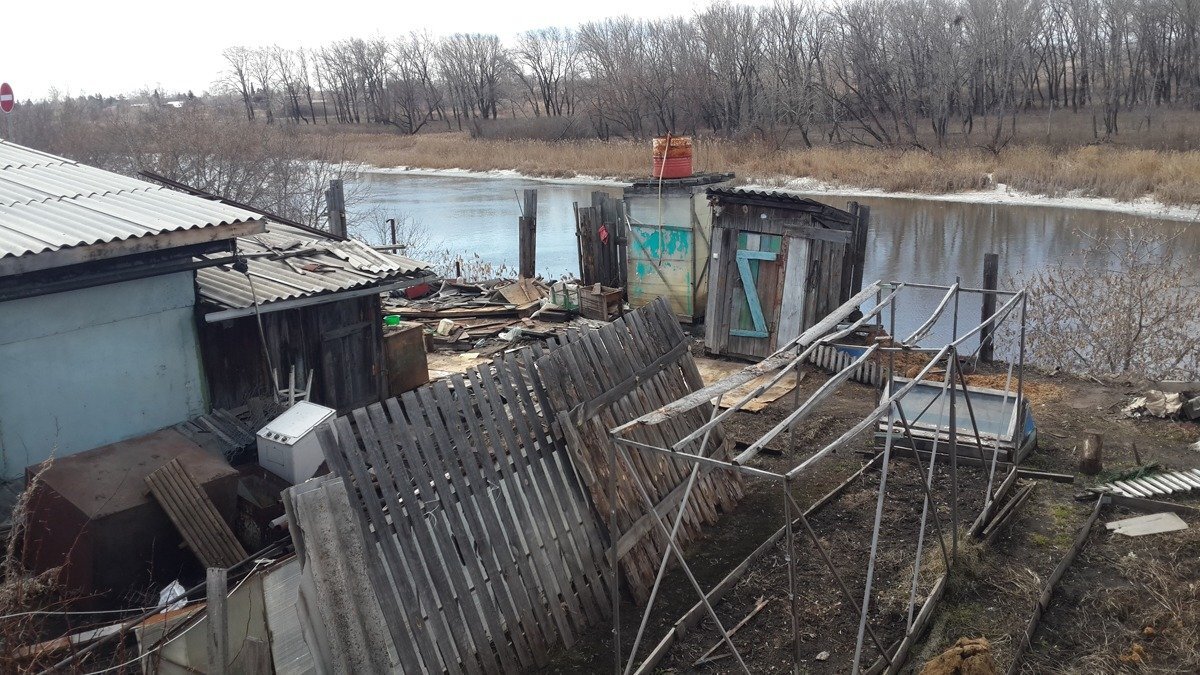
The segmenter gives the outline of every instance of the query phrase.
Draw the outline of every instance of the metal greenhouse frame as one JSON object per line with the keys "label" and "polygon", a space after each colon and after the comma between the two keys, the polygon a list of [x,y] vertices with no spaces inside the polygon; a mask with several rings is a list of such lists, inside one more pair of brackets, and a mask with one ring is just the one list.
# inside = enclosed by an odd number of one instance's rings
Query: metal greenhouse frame
{"label": "metal greenhouse frame", "polygon": [[[613,581],[610,585],[614,636],[614,673],[651,672],[679,636],[679,623],[711,618],[726,646],[743,671],[750,672],[714,607],[736,576],[783,534],[788,570],[788,594],[794,670],[799,664],[801,627],[797,610],[796,533],[803,532],[836,581],[836,591],[856,611],[857,631],[853,673],[860,672],[864,647],[868,638],[880,657],[872,670],[898,671],[915,641],[922,635],[958,558],[960,524],[958,458],[960,435],[981,451],[991,450],[991,461],[983,461],[988,477],[983,509],[966,534],[979,535],[995,508],[1015,482],[1020,454],[1015,455],[1010,473],[993,493],[1000,439],[981,433],[960,361],[976,355],[979,348],[967,352],[965,344],[978,336],[980,346],[996,339],[996,329],[1006,322],[1016,323],[1015,364],[1010,357],[1002,410],[1015,376],[1016,448],[1025,440],[1024,380],[1026,292],[897,282],[875,282],[765,360],[611,430],[610,466],[616,466],[618,454],[647,510],[655,509],[630,453],[659,453],[692,464],[682,503],[686,504],[702,470],[730,471],[778,482],[782,491],[785,525],[718,586],[706,594],[692,572],[676,539],[686,508],[652,519],[668,543],[627,660],[623,653],[620,624],[620,575],[615,546],[611,548]],[[792,494],[796,480],[870,427],[878,429],[883,419],[883,450],[857,476],[876,464],[880,474],[863,597],[855,598]],[[868,622],[890,460],[896,438],[907,438],[918,468],[924,497],[904,636],[898,645],[886,646]],[[897,353],[932,354],[917,376],[898,384],[888,367],[888,390],[877,408],[836,439],[783,474],[751,465],[755,456],[774,439],[808,417],[873,357],[893,367]],[[728,462],[710,456],[709,435],[718,425],[811,357],[819,347],[852,347],[863,352],[834,374],[780,422]],[[950,476],[951,521],[945,524],[933,506],[933,479],[942,427],[934,436],[927,470],[910,424],[932,406],[919,412],[905,407],[906,396],[941,364],[946,372],[935,400],[949,416],[946,444]],[[700,600],[639,665],[636,661],[663,578],[674,554]],[[715,400],[709,420],[667,448],[630,440],[625,433],[635,428],[665,422]],[[901,341],[895,336],[899,299],[907,293],[943,291],[940,301],[921,326]],[[931,519],[946,571],[935,582],[918,612],[916,605],[920,566]],[[1006,300],[1000,308],[964,333],[959,332],[960,297],[964,294],[993,294]],[[867,324],[882,325],[886,311],[892,337],[867,345],[843,345],[840,341]],[[951,314],[950,340],[935,348],[920,345],[947,311]],[[773,377],[722,411],[719,401],[736,388],[772,372]],[[615,505],[620,471],[609,472],[609,503]],[[843,324],[874,295],[874,306],[848,325]],[[620,538],[615,508],[609,514],[612,541]],[[970,433],[959,431],[959,419],[964,409],[970,421]],[[700,440],[696,452],[684,451]]]}

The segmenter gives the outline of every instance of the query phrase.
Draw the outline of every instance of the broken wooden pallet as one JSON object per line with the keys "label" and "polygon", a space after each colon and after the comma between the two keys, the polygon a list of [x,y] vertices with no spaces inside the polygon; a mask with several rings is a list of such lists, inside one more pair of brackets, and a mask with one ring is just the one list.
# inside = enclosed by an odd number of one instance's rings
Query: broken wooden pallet
{"label": "broken wooden pallet", "polygon": [[206,567],[231,567],[247,557],[247,553],[220,515],[212,501],[195,482],[176,457],[163,466],[146,476],[145,481],[154,496],[183,537],[187,545]]}

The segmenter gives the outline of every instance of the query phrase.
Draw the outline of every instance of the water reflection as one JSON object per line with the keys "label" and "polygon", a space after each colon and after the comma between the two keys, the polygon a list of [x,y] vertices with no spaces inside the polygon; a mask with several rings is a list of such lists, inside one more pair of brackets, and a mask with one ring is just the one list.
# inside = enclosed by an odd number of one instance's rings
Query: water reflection
{"label": "water reflection", "polygon": [[518,261],[517,221],[520,210],[518,199],[523,188],[538,189],[537,271],[550,279],[568,274],[578,275],[577,250],[573,204],[589,205],[592,191],[606,191],[619,195],[620,189],[587,185],[552,183],[514,178],[482,178],[451,176],[422,176],[387,174],[364,174],[351,189],[360,191],[363,198],[349,218],[351,223],[371,220],[378,222],[402,215],[420,222],[430,237],[430,248],[445,248],[464,255],[477,254],[487,262],[516,268]]}

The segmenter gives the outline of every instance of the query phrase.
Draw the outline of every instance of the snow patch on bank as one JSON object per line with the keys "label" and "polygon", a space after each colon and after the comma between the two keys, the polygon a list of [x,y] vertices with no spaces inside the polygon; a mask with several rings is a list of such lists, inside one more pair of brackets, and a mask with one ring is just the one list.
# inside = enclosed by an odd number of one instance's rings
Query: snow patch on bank
{"label": "snow patch on bank", "polygon": [[764,181],[751,181],[744,186],[751,189],[774,190],[813,196],[863,197],[963,203],[1050,207],[1123,213],[1136,216],[1189,222],[1200,221],[1200,207],[1168,205],[1149,197],[1128,201],[1082,195],[1077,192],[1062,196],[1051,196],[1019,191],[998,183],[995,189],[936,194],[912,192],[889,192],[876,188],[848,188],[807,178],[778,177]]}
{"label": "snow patch on bank", "polygon": [[625,187],[632,184],[628,181],[622,181],[615,178],[581,174],[571,177],[552,177],[528,175],[511,169],[503,169],[483,171],[454,168],[448,169],[433,169],[403,166],[397,167],[377,167],[363,164],[357,169],[364,173],[391,174],[419,176],[454,177],[485,179],[514,179],[532,181],[550,184],[577,185],[591,185],[607,187]]}
{"label": "snow patch on bank", "polygon": [[[1189,222],[1200,222],[1200,207],[1167,205],[1150,197],[1127,201],[1071,193],[1063,196],[1051,196],[1019,191],[997,183],[995,189],[936,194],[913,192],[890,192],[877,188],[860,188],[846,187],[809,178],[779,176],[770,178],[750,178],[741,188],[779,191],[811,196],[824,196],[899,199],[959,203],[1049,207],[1122,213],[1135,216]],[[551,184],[626,187],[630,182],[615,178],[581,174],[571,177],[553,177],[535,176],[508,169],[483,171],[463,169],[433,169],[403,166],[397,167],[376,167],[369,165],[358,165],[357,170],[366,173],[474,178],[481,179],[517,179]]]}

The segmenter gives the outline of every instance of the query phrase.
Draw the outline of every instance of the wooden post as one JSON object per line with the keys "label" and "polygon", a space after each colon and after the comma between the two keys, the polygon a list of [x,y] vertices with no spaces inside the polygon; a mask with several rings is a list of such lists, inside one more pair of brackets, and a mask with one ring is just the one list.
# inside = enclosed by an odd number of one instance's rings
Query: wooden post
{"label": "wooden post", "polygon": [[325,192],[329,227],[330,232],[338,237],[345,238],[347,234],[345,215],[344,193],[342,180],[333,178],[330,182],[330,188]]}
{"label": "wooden post", "polygon": [[853,282],[856,255],[857,251],[858,215],[859,203],[852,201],[847,203],[847,210],[851,215],[852,219],[851,232],[851,240],[844,246],[839,293],[839,303],[843,303],[855,294],[851,289]]}
{"label": "wooden post", "polygon": [[[997,295],[993,293],[985,293],[982,298],[981,313],[981,323],[987,322],[980,334],[979,360],[983,362],[992,362],[994,354],[994,341],[993,337],[994,325],[986,320],[996,312]],[[999,256],[995,253],[988,253],[984,255],[983,276],[983,289],[994,290],[998,288],[998,272]]]}
{"label": "wooden post", "polygon": [[207,657],[208,673],[225,673],[229,659],[227,601],[227,570],[223,568],[211,568],[207,568],[207,618],[208,622]]}
{"label": "wooden post", "polygon": [[857,204],[856,215],[857,215],[853,241],[854,247],[854,268],[849,298],[861,292],[863,280],[867,239],[870,223],[870,207],[865,205]]}
{"label": "wooden post", "polygon": [[597,249],[599,242],[595,235],[596,227],[596,210],[591,207],[580,207],[576,209],[577,235],[579,241],[580,255],[579,263],[580,271],[580,279],[583,285],[590,285],[598,282],[597,257]]}
{"label": "wooden post", "polygon": [[1089,433],[1085,436],[1079,463],[1079,472],[1088,475],[1095,475],[1103,471],[1102,458],[1103,436],[1097,433]]}
{"label": "wooden post", "polygon": [[536,228],[537,194],[536,189],[524,189],[522,211],[519,221],[519,277],[524,278],[531,278],[535,277],[536,259]]}
{"label": "wooden post", "polygon": [[397,245],[397,231],[396,220],[393,218],[386,220],[390,228],[390,243],[393,247]]}

